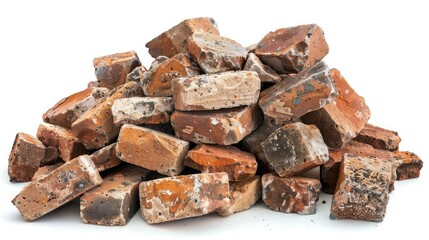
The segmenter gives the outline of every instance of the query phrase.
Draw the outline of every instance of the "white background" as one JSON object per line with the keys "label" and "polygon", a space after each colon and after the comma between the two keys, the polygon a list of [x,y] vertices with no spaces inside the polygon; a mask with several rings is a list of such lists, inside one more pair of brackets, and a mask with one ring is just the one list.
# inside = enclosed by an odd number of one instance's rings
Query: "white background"
{"label": "white background", "polygon": [[[85,88],[88,81],[94,80],[92,61],[94,57],[135,49],[145,66],[149,66],[151,59],[144,44],[183,19],[208,15],[216,20],[222,35],[233,39],[246,46],[259,41],[265,34],[279,28],[308,23],[317,23],[324,29],[326,38],[330,46],[330,53],[325,59],[330,66],[338,68],[359,94],[365,97],[373,113],[370,122],[398,131],[403,139],[400,149],[414,151],[425,160],[429,159],[428,149],[427,106],[429,37],[427,24],[429,20],[428,13],[423,1],[286,1],[168,1],[86,1],[82,3],[59,1],[16,1],[0,2],[0,76],[1,80],[0,169],[0,225],[3,233],[14,232],[19,239],[23,236],[49,239],[60,238],[109,239],[135,237],[146,239],[150,237],[180,239],[253,236],[276,236],[280,239],[305,238],[384,238],[388,235],[424,238],[428,228],[428,171],[424,167],[420,179],[396,183],[396,190],[392,193],[384,222],[338,221],[329,220],[330,196],[322,194],[317,214],[308,216],[278,213],[268,210],[260,203],[251,210],[225,218],[214,215],[156,225],[147,225],[138,213],[126,227],[102,227],[80,223],[78,202],[68,205],[32,223],[25,223],[10,201],[20,190],[22,184],[9,183],[7,173],[7,160],[16,133],[20,131],[35,134],[43,113],[61,98]],[[327,200],[328,204],[322,204],[321,200]]]}

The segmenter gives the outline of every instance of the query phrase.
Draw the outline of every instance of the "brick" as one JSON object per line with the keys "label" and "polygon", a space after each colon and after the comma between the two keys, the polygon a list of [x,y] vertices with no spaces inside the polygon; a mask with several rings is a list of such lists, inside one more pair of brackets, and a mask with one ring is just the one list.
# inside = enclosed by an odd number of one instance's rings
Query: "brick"
{"label": "brick", "polygon": [[396,169],[397,180],[403,180],[415,178],[418,178],[420,174],[420,170],[421,170],[423,166],[423,162],[419,156],[418,156],[414,153],[407,151],[395,151],[393,152],[392,153],[393,157],[401,162],[400,166]]}
{"label": "brick", "polygon": [[204,143],[224,145],[229,145],[237,143],[243,139],[247,135],[258,127],[262,122],[262,115],[259,109],[254,106],[244,106],[235,108],[212,111],[184,112],[180,111],[175,111],[171,116],[171,123],[177,136],[182,139],[196,143]]}
{"label": "brick", "polygon": [[324,56],[328,54],[329,48],[324,36],[323,30],[315,24],[311,24],[307,25],[301,25],[293,27],[279,29],[273,32],[268,33],[258,44],[255,50],[255,54],[260,58],[262,62],[268,65],[279,73],[297,73],[311,67],[323,59]]}
{"label": "brick", "polygon": [[268,161],[278,175],[284,177],[293,176],[311,169],[325,163],[329,160],[327,147],[323,141],[322,137],[318,129],[313,125],[308,125],[298,122],[285,125],[279,128],[269,135],[267,139],[261,143],[263,150]]}
{"label": "brick", "polygon": [[43,114],[43,118],[44,122],[45,122],[60,126],[70,129],[73,122],[79,118],[82,114],[95,105],[97,100],[104,97],[108,95],[109,91],[107,88],[90,87],[82,91],[73,94],[67,97],[62,99],[46,112]]}
{"label": "brick", "polygon": [[235,147],[231,146],[222,146],[201,144],[189,151],[185,160],[184,164],[189,167],[196,169],[203,173],[226,172],[228,175],[230,181],[242,181],[255,175],[257,168],[257,163],[255,157],[250,153],[242,151]]}
{"label": "brick", "polygon": [[22,190],[12,201],[26,221],[32,221],[48,213],[78,197],[85,192],[102,183],[102,180],[95,166],[88,155],[82,155],[68,162],[49,173],[26,185]]}
{"label": "brick", "polygon": [[116,99],[144,96],[141,87],[135,82],[129,82],[111,91],[110,95],[98,101],[96,105],[85,113],[73,123],[71,128],[73,132],[82,142],[87,149],[98,149],[108,145],[117,137],[120,129],[114,124],[111,109],[111,107]]}
{"label": "brick", "polygon": [[45,155],[43,159],[41,160],[40,165],[42,166],[52,164],[57,162],[59,155],[57,148],[49,146],[47,146],[45,150]]}
{"label": "brick", "polygon": [[332,102],[313,112],[310,112],[300,118],[305,124],[313,124],[317,126],[321,132],[325,142],[330,148],[341,148],[345,144],[357,136],[359,133],[365,126],[371,115],[370,111],[365,102],[364,98],[358,95],[350,86],[345,79],[337,69],[330,69],[330,75],[336,86],[338,91],[338,97]]}
{"label": "brick", "polygon": [[163,62],[169,59],[168,57],[164,56],[157,56],[153,61],[151,64],[150,69],[152,69],[156,68]]}
{"label": "brick", "polygon": [[79,139],[73,134],[71,130],[58,126],[47,123],[41,123],[38,128],[37,133],[37,138],[44,144],[58,149],[58,153],[60,158],[66,162],[78,156],[88,153],[88,151]]}
{"label": "brick", "polygon": [[198,64],[205,73],[210,74],[228,71],[242,70],[248,53],[246,49],[234,40],[214,34],[208,33],[194,33],[188,40],[188,51],[190,55]]}
{"label": "brick", "polygon": [[57,162],[57,163],[50,165],[46,165],[38,168],[38,170],[36,171],[31,179],[31,181],[34,181],[40,177],[45,175],[51,172],[64,164],[64,162]]}
{"label": "brick", "polygon": [[174,109],[173,103],[173,99],[170,97],[134,97],[130,98],[116,99],[111,109],[113,117],[113,121],[116,126],[121,126],[127,123],[136,125],[149,124],[159,124],[166,123],[170,121],[170,116]]}
{"label": "brick", "polygon": [[163,178],[140,183],[140,198],[141,212],[144,219],[150,224],[158,223],[205,215],[227,206],[229,202],[229,194],[228,175],[225,173],[204,173],[200,174],[186,175],[174,177]]}
{"label": "brick", "polygon": [[173,80],[173,96],[175,109],[184,111],[205,110],[212,110],[224,108],[230,108],[245,105],[249,105],[257,103],[260,89],[260,80],[257,73],[249,71],[239,71],[237,72],[227,72],[209,75],[203,75],[187,78],[177,78]]}
{"label": "brick", "polygon": [[116,152],[116,143],[113,143],[96,151],[89,156],[97,168],[99,172],[106,171],[104,170],[110,169],[117,166],[123,162],[117,157]]}
{"label": "brick", "polygon": [[331,207],[330,219],[351,219],[372,221],[379,222],[383,221],[385,215],[389,197],[389,186],[391,175],[392,167],[384,161],[377,159],[373,159],[345,154],[341,163],[337,185]]}
{"label": "brick", "polygon": [[249,53],[244,67],[243,70],[252,71],[253,71],[257,72],[260,79],[262,83],[275,83],[280,82],[282,78],[270,67],[267,65],[263,64],[260,60],[255,54],[251,53]]}
{"label": "brick", "polygon": [[129,51],[100,57],[94,59],[93,63],[95,70],[95,74],[100,87],[105,87],[109,89],[113,89],[125,83],[127,75],[137,67],[141,65],[140,61],[135,51]]}
{"label": "brick", "polygon": [[321,108],[335,99],[337,95],[337,91],[330,72],[327,65],[322,62],[308,69],[297,74],[285,78],[278,83],[268,88],[261,92],[259,102],[258,102],[265,115],[270,117],[279,122],[301,117],[302,116],[307,113]]}
{"label": "brick", "polygon": [[123,161],[169,176],[177,176],[184,168],[183,162],[189,147],[189,143],[161,132],[155,131],[147,128],[134,126],[135,125],[124,124],[121,129],[116,147],[117,156]]}
{"label": "brick", "polygon": [[318,200],[321,187],[319,180],[305,177],[291,177],[283,178],[273,174],[269,173],[262,176],[262,199],[267,207],[268,208],[275,211],[287,213],[296,213],[305,215],[314,214],[316,213],[316,203]]}
{"label": "brick", "polygon": [[235,213],[247,210],[251,208],[261,197],[261,191],[262,189],[261,184],[261,180],[260,176],[253,176],[251,178],[237,182],[230,182],[229,184],[230,190],[229,197],[230,201],[227,207],[219,209],[218,212],[221,216],[229,216]]}
{"label": "brick", "polygon": [[133,81],[138,83],[142,80],[144,76],[147,71],[147,70],[144,66],[140,66],[138,67],[137,67],[128,74],[127,74],[125,82],[129,82]]}
{"label": "brick", "polygon": [[354,140],[360,142],[370,145],[377,149],[392,151],[396,151],[399,147],[399,143],[401,142],[401,138],[399,137],[397,132],[378,127],[370,124],[367,124],[357,136]]}
{"label": "brick", "polygon": [[145,178],[149,172],[148,170],[132,165],[126,165],[105,176],[103,183],[99,186],[85,193],[80,199],[80,212],[81,220],[85,223],[108,226],[122,226],[127,224],[139,209],[139,189],[138,191],[139,185]]}

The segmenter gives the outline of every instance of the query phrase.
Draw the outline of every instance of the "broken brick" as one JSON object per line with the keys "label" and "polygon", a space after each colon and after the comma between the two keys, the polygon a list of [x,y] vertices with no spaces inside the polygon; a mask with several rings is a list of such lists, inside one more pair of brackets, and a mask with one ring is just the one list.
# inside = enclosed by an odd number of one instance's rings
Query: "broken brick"
{"label": "broken brick", "polygon": [[403,180],[415,178],[418,178],[420,174],[420,170],[421,170],[423,166],[423,162],[420,157],[419,157],[414,153],[407,151],[394,151],[396,152],[392,152],[393,157],[401,162],[400,166],[396,169],[397,180]]}
{"label": "broken brick", "polygon": [[130,82],[133,81],[139,83],[140,83],[144,76],[147,71],[147,70],[144,66],[140,66],[138,67],[137,67],[128,74],[127,74],[125,83],[126,82]]}
{"label": "broken brick", "polygon": [[271,68],[267,65],[263,64],[260,60],[255,54],[251,53],[249,53],[244,67],[243,70],[252,71],[253,71],[257,72],[260,79],[262,83],[275,83],[279,82],[282,78]]}
{"label": "broken brick", "polygon": [[36,171],[31,179],[31,181],[34,181],[40,177],[49,173],[56,169],[64,164],[64,162],[57,162],[57,163],[50,165],[46,165],[38,168],[38,170]]}
{"label": "broken brick", "polygon": [[117,157],[116,152],[116,143],[113,143],[109,145],[98,150],[90,155],[90,157],[93,162],[97,168],[99,172],[106,171],[104,170],[110,169],[117,166],[123,162]]}
{"label": "broken brick", "polygon": [[367,124],[357,136],[354,140],[360,142],[370,145],[377,149],[392,151],[398,150],[399,144],[401,142],[401,138],[399,137],[397,132],[378,127],[370,124]]}

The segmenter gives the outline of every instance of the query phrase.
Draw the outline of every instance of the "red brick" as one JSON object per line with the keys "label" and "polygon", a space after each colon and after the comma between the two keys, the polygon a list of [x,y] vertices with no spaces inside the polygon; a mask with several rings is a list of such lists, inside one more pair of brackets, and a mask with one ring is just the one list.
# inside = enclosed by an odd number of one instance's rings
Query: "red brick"
{"label": "red brick", "polygon": [[423,166],[423,162],[419,156],[418,156],[414,153],[407,151],[394,151],[396,152],[392,152],[393,157],[401,162],[401,165],[396,169],[397,180],[404,180],[408,179],[417,178],[420,176],[420,170],[421,170]]}
{"label": "red brick", "polygon": [[96,151],[89,156],[97,168],[99,172],[106,171],[104,170],[110,169],[117,166],[123,162],[116,156],[116,143],[113,143]]}
{"label": "red brick", "polygon": [[282,79],[272,68],[267,65],[263,64],[260,60],[255,54],[251,53],[249,53],[244,67],[244,70],[257,72],[260,79],[262,83],[276,83],[280,81]]}
{"label": "red brick", "polygon": [[398,150],[401,139],[398,135],[398,133],[394,131],[385,129],[369,124],[367,124],[357,136],[354,140],[360,142],[370,145],[377,149],[392,151]]}

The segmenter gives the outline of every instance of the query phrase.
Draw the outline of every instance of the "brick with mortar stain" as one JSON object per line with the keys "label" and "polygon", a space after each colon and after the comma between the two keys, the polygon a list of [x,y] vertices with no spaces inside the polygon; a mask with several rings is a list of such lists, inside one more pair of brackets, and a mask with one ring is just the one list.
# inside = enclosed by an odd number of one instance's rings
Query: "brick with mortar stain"
{"label": "brick with mortar stain", "polygon": [[184,111],[205,110],[212,110],[224,108],[230,108],[238,106],[255,104],[257,102],[260,90],[260,80],[256,72],[248,71],[239,71],[237,72],[227,72],[209,75],[203,75],[186,78],[177,78],[173,80],[173,96],[175,109]]}
{"label": "brick with mortar stain", "polygon": [[138,83],[142,80],[144,76],[147,71],[147,70],[144,66],[140,66],[138,67],[137,67],[128,74],[127,74],[125,82],[129,82],[133,81]]}
{"label": "brick with mortar stain", "polygon": [[116,152],[116,143],[113,143],[109,145],[98,150],[90,155],[91,160],[93,161],[99,172],[106,171],[104,170],[110,169],[117,166],[123,162],[117,157]]}
{"label": "brick with mortar stain", "polygon": [[64,162],[57,162],[57,163],[50,165],[46,165],[38,168],[38,170],[36,171],[31,179],[31,181],[34,181],[42,176],[43,176],[51,172],[64,164]]}
{"label": "brick with mortar stain", "polygon": [[217,211],[220,215],[225,216],[229,216],[237,212],[245,211],[250,208],[260,199],[261,195],[262,186],[261,185],[261,180],[260,176],[252,176],[254,177],[237,182],[229,182],[229,191],[230,191],[229,195],[230,201],[226,208],[222,208]]}
{"label": "brick with mortar stain", "polygon": [[310,112],[301,117],[302,122],[309,124],[313,124],[317,126],[321,132],[325,142],[330,148],[341,148],[345,144],[357,136],[359,133],[365,126],[371,114],[369,109],[365,103],[364,98],[358,95],[350,86],[345,79],[337,69],[330,69],[330,75],[336,86],[338,91],[338,97],[330,103],[326,105],[322,108],[312,112]]}
{"label": "brick with mortar stain", "polygon": [[136,125],[149,124],[159,124],[166,123],[170,121],[170,116],[174,109],[173,103],[173,99],[170,97],[133,97],[129,98],[117,99],[112,106],[111,111],[112,111],[114,124],[117,126],[121,126],[127,123]]}
{"label": "brick with mortar stain", "polygon": [[229,203],[229,192],[228,175],[225,173],[204,173],[200,174],[196,174],[173,177],[163,178],[140,183],[140,198],[141,212],[143,217],[148,223],[152,224],[205,215],[223,208],[227,207]]}
{"label": "brick with mortar stain", "polygon": [[80,200],[80,212],[81,220],[85,223],[109,226],[122,226],[127,224],[139,209],[139,184],[145,179],[149,172],[149,170],[139,167],[127,164],[106,175],[101,185],[83,194]]}
{"label": "brick with mortar stain", "polygon": [[228,71],[242,70],[248,53],[246,49],[234,40],[214,34],[208,33],[194,33],[188,40],[188,51],[190,55],[198,64],[205,73],[210,74]]}
{"label": "brick with mortar stain", "polygon": [[260,79],[262,83],[275,83],[280,82],[282,78],[270,67],[267,65],[263,64],[260,60],[255,54],[251,53],[249,53],[244,67],[244,70],[253,71],[257,72]]}
{"label": "brick with mortar stain", "polygon": [[354,140],[360,142],[370,145],[377,149],[387,150],[390,151],[394,151],[398,150],[399,144],[401,142],[401,138],[399,137],[397,132],[379,127],[369,124],[367,124],[357,136]]}
{"label": "brick with mortar stain", "polygon": [[137,67],[141,65],[140,61],[135,51],[127,51],[129,52],[118,53],[110,55],[99,57],[94,59],[93,63],[95,70],[95,74],[100,87],[105,87],[109,89],[113,89],[125,83],[127,75]]}
{"label": "brick with mortar stain", "polygon": [[330,219],[351,219],[381,222],[385,215],[389,197],[389,186],[391,175],[392,167],[387,164],[382,160],[356,156],[345,154],[341,163],[337,185],[332,201]]}
{"label": "brick with mortar stain", "polygon": [[324,36],[323,30],[315,24],[310,24],[308,25],[303,25],[287,28],[283,28],[267,34],[258,44],[255,50],[255,54],[260,58],[262,62],[268,65],[279,73],[297,73],[314,65],[323,59],[324,56],[329,52],[329,48]]}
{"label": "brick with mortar stain", "polygon": [[311,169],[325,163],[329,160],[328,154],[328,150],[318,129],[313,125],[308,125],[298,122],[285,125],[279,128],[269,135],[267,139],[261,143],[263,150],[268,161],[278,175],[282,177],[293,176]]}
{"label": "brick with mortar stain", "polygon": [[316,203],[318,200],[321,187],[319,180],[305,177],[291,177],[283,178],[271,173],[262,175],[262,199],[268,208],[275,211],[287,213],[296,213],[306,215],[316,213]]}
{"label": "brick with mortar stain", "polygon": [[95,166],[88,155],[82,155],[64,164],[56,169],[25,186],[22,190],[12,201],[26,221],[32,221],[71,201],[87,191],[102,183],[102,179],[99,174]]}
{"label": "brick with mortar stain", "polygon": [[295,75],[287,77],[278,83],[262,91],[260,95],[259,104],[265,115],[269,116],[279,122],[300,117],[307,113],[321,108],[335,99],[337,95],[335,84],[332,79],[332,74],[325,63],[321,62],[316,65]]}
{"label": "brick with mortar stain", "polygon": [[254,130],[261,124],[263,120],[262,114],[258,108],[254,106],[244,106],[230,109],[224,109],[213,111],[199,111],[189,112],[175,111],[171,116],[171,123],[177,136],[182,139],[196,143],[204,143],[224,145],[229,145],[237,143]]}
{"label": "brick with mortar stain", "polygon": [[129,82],[111,91],[109,95],[104,98],[99,100],[95,106],[87,111],[73,123],[71,128],[73,132],[82,142],[87,149],[98,149],[108,145],[116,138],[119,132],[119,127],[114,124],[111,108],[115,100],[123,98],[126,98],[143,96],[143,92],[140,86],[135,82]]}
{"label": "brick with mortar stain", "polygon": [[146,128],[128,124],[124,124],[121,129],[116,147],[117,156],[123,161],[169,176],[177,176],[184,168],[183,162],[189,147],[189,143],[161,132],[156,131]]}
{"label": "brick with mortar stain", "polygon": [[150,41],[144,45],[149,49],[149,53],[153,58],[163,55],[168,57],[172,57],[177,54],[182,53],[187,53],[187,49],[188,39],[193,33],[200,32],[206,32],[214,34],[219,34],[215,21],[211,18],[203,17],[198,18],[186,19]]}
{"label": "brick with mortar stain", "polygon": [[395,151],[393,152],[392,153],[393,157],[401,162],[401,164],[396,170],[397,180],[403,180],[415,178],[418,178],[420,174],[420,170],[421,170],[423,166],[423,162],[420,157],[419,157],[414,153],[407,151]]}
{"label": "brick with mortar stain", "polygon": [[229,181],[242,181],[255,175],[257,168],[257,163],[255,157],[250,153],[242,151],[235,147],[231,146],[208,145],[202,144],[189,151],[184,163],[187,166],[198,170],[203,173],[226,172],[229,177]]}
{"label": "brick with mortar stain", "polygon": [[37,133],[37,138],[44,144],[58,149],[58,153],[60,158],[66,162],[80,155],[88,153],[88,151],[82,143],[71,130],[62,127],[47,123],[41,123],[38,128]]}
{"label": "brick with mortar stain", "polygon": [[108,95],[109,91],[107,88],[90,87],[82,91],[73,94],[61,100],[45,113],[43,115],[43,119],[45,122],[64,127],[70,129],[73,122],[78,119],[81,115],[96,104],[97,100],[104,97]]}
{"label": "brick with mortar stain", "polygon": [[180,77],[190,77],[201,74],[201,70],[199,68],[188,56],[181,53],[174,56],[160,63],[146,73],[141,80],[141,84],[144,92],[146,96],[167,97],[172,96],[172,79]]}

